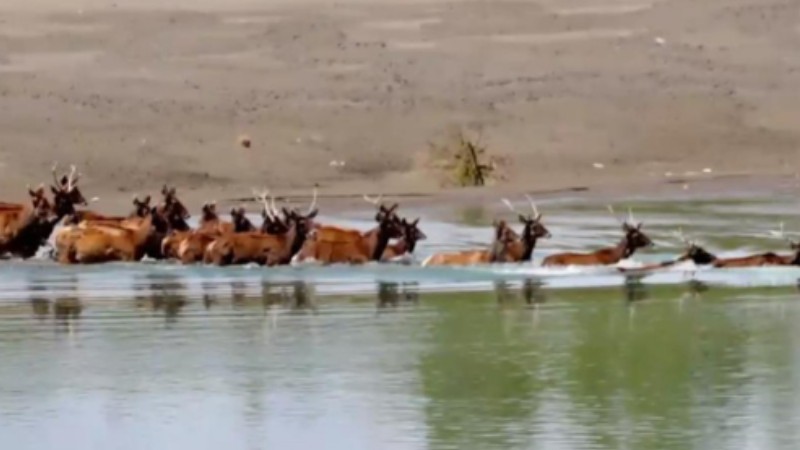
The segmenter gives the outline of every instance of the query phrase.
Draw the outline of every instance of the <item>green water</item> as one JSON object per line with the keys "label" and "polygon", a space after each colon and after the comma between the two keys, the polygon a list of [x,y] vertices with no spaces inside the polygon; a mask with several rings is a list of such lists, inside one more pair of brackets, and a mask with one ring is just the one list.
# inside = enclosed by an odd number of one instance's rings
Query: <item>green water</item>
{"label": "green water", "polygon": [[498,285],[493,291],[470,293],[418,293],[412,285],[381,284],[369,295],[331,297],[315,295],[315,286],[296,283],[266,288],[261,295],[183,297],[165,291],[156,296],[96,302],[69,297],[4,303],[0,316],[0,432],[5,449],[81,448],[114,449],[321,448],[348,449],[400,448],[663,449],[796,449],[800,443],[800,354],[795,345],[800,339],[800,293],[793,287],[730,289],[691,283],[668,286],[649,286],[633,283],[611,288],[548,290],[533,283]]}

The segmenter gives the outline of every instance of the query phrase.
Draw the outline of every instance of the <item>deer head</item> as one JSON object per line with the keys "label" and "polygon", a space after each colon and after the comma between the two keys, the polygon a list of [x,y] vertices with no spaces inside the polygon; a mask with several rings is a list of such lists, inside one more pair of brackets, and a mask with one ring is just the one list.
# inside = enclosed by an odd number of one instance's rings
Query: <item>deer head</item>
{"label": "deer head", "polygon": [[31,203],[35,216],[41,218],[48,218],[53,211],[53,206],[46,196],[46,192],[44,184],[40,184],[36,189],[32,189],[31,186],[28,186],[28,192],[31,199]]}
{"label": "deer head", "polygon": [[677,238],[682,241],[685,246],[684,253],[677,259],[681,261],[691,260],[696,264],[704,265],[713,263],[716,259],[715,256],[707,251],[694,240],[690,239],[684,235],[682,228],[679,228],[677,232],[675,233]]}
{"label": "deer head", "polygon": [[216,207],[216,202],[207,202],[203,204],[201,209],[202,219],[200,220],[213,220],[218,218]]}
{"label": "deer head", "polygon": [[652,241],[642,230],[643,223],[635,220],[633,213],[633,209],[629,207],[629,214],[627,220],[620,220],[616,215],[612,206],[608,205],[609,212],[620,222],[622,229],[625,234],[625,242],[628,253],[626,257],[633,253],[636,249],[650,247],[654,245]]}
{"label": "deer head", "polygon": [[63,216],[75,213],[75,205],[87,206],[88,203],[82,194],[78,186],[78,182],[81,174],[77,173],[76,165],[71,165],[69,173],[64,175],[59,179],[57,173],[58,163],[54,163],[51,169],[54,184],[50,186],[54,197],[53,202],[53,207],[57,216]]}
{"label": "deer head", "polygon": [[234,232],[238,233],[241,232],[248,232],[254,230],[254,226],[246,216],[246,210],[244,206],[237,207],[233,207],[230,212],[231,217],[234,228]]}
{"label": "deer head", "polygon": [[396,214],[396,210],[400,206],[396,203],[388,207],[382,203],[382,195],[375,198],[371,198],[364,193],[363,197],[365,201],[376,206],[378,210],[376,213],[375,219],[379,224],[379,229],[389,237],[387,238],[398,238],[402,237],[402,230],[400,226],[400,220]]}
{"label": "deer head", "polygon": [[137,217],[144,217],[151,212],[151,207],[150,203],[151,201],[151,196],[147,195],[144,199],[140,200],[138,196],[135,196],[132,201],[134,208],[132,216]]}
{"label": "deer head", "polygon": [[526,194],[525,196],[529,203],[531,210],[531,214],[525,214],[516,209],[508,199],[502,199],[503,202],[512,212],[517,214],[520,222],[524,226],[522,235],[522,239],[528,242],[534,242],[540,238],[550,238],[551,236],[550,232],[543,224],[541,220],[542,216],[532,198]]}
{"label": "deer head", "polygon": [[421,240],[425,240],[427,237],[418,227],[419,217],[412,221],[407,221],[404,217],[399,224],[402,230],[402,237],[406,243],[406,251],[409,253],[413,253],[416,243]]}
{"label": "deer head", "polygon": [[155,214],[160,217],[153,217],[157,220],[160,219],[167,223],[168,230],[174,230],[183,231],[191,229],[186,221],[191,216],[188,210],[182,202],[177,197],[175,188],[164,185],[161,191],[163,198],[163,203],[153,208]]}

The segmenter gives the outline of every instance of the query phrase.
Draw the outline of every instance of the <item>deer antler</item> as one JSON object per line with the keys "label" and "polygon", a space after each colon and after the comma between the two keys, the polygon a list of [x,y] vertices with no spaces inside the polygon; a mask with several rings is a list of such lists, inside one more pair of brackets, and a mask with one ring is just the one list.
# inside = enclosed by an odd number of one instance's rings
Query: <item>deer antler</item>
{"label": "deer antler", "polygon": [[535,203],[529,194],[525,194],[525,196],[529,203],[531,207],[532,211],[534,215],[537,219],[541,216]]}
{"label": "deer antler", "polygon": [[377,206],[379,206],[383,197],[383,194],[382,194],[375,198],[371,198],[365,194],[363,196],[364,200],[368,202]]}
{"label": "deer antler", "polygon": [[318,192],[318,190],[316,186],[313,188],[312,200],[308,210],[307,214],[310,214],[316,207]]}
{"label": "deer antler", "polygon": [[73,190],[75,181],[77,181],[76,174],[77,170],[75,165],[71,165],[70,167],[70,171],[67,177],[67,191],[69,192]]}
{"label": "deer antler", "polygon": [[630,225],[637,225],[637,222],[633,214],[633,208],[631,207],[628,208],[629,215],[628,219],[630,223]]}
{"label": "deer antler", "polygon": [[507,198],[502,198],[501,201],[508,207],[510,211],[517,214],[521,214],[513,205]]}
{"label": "deer antler", "polygon": [[254,199],[261,201],[264,209],[264,212],[270,220],[275,220],[276,218],[270,207],[267,197],[269,195],[269,191],[270,190],[266,189],[259,193],[255,188],[251,188],[254,195]]}
{"label": "deer antler", "polygon": [[779,230],[769,230],[770,234],[778,238],[785,240],[790,243],[793,243],[793,241],[787,237],[785,233],[784,222],[780,222],[779,225]]}
{"label": "deer antler", "polygon": [[56,160],[51,167],[51,172],[55,186],[55,187],[59,188],[61,187],[61,183],[59,180],[57,175],[58,163]]}
{"label": "deer antler", "polygon": [[692,245],[694,241],[692,241],[686,237],[682,229],[682,227],[679,227],[677,231],[673,233],[676,237],[687,245]]}
{"label": "deer antler", "polygon": [[619,218],[616,214],[612,205],[608,204],[607,207],[610,213],[619,223],[624,225],[625,222],[619,219]]}

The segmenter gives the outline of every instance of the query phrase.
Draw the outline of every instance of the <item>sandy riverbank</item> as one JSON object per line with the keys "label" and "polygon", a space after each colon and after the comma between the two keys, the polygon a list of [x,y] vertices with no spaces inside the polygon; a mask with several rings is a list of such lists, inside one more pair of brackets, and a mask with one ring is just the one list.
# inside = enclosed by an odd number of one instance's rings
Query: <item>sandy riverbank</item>
{"label": "sandy riverbank", "polygon": [[[172,2],[87,0],[65,4],[52,0],[0,4],[0,174],[0,188],[6,201],[24,196],[24,184],[47,180],[50,161],[74,162],[82,168],[86,195],[102,197],[101,210],[128,209],[122,202],[135,192],[156,191],[165,180],[178,186],[190,203],[248,195],[252,186],[269,186],[280,192],[306,192],[316,183],[326,195],[383,192],[434,194],[435,200],[491,198],[503,193],[555,191],[572,188],[602,190],[679,189],[681,178],[724,177],[717,184],[741,190],[739,182],[725,174],[743,174],[765,186],[773,175],[793,176],[800,161],[800,93],[796,88],[800,60],[793,56],[800,41],[799,3],[773,0],[557,1],[510,2],[374,1],[313,2],[210,0]],[[488,148],[509,161],[503,182],[486,191],[449,193],[420,160],[429,143],[455,124],[480,127]],[[254,145],[246,150],[235,142],[240,133],[250,135]],[[345,167],[332,167],[330,161],[346,161]]]}

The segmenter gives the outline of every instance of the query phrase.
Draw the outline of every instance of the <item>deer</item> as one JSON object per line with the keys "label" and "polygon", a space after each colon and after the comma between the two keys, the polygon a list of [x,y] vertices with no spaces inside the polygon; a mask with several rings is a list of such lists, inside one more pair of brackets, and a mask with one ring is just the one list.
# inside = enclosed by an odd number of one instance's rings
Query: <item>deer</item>
{"label": "deer", "polygon": [[45,196],[45,189],[43,185],[34,190],[29,185],[28,192],[31,201],[29,205],[5,203],[0,206],[0,253],[14,256],[31,257],[43,243],[41,230],[52,220],[53,209],[52,205]]}
{"label": "deer", "polygon": [[395,261],[412,255],[418,241],[424,240],[428,237],[418,227],[419,217],[412,221],[408,221],[404,218],[400,220],[401,238],[395,243],[388,244],[382,256],[381,261]]}
{"label": "deer", "polygon": [[230,211],[232,222],[226,222],[221,220],[216,210],[216,202],[211,201],[202,205],[202,213],[197,232],[216,233],[226,233],[250,231],[254,231],[255,227],[246,216],[246,209],[243,207],[233,207]]}
{"label": "deer", "polygon": [[[216,211],[216,202],[208,202],[203,205],[201,219],[197,230],[170,233],[161,242],[162,252],[166,257],[178,259],[182,264],[189,264],[203,261],[207,247],[213,242],[222,236],[234,233],[256,232],[258,230],[246,216],[246,209],[242,206],[232,208],[230,212],[232,221],[226,222],[221,220]],[[253,189],[254,200],[261,200],[266,206],[262,214],[264,221],[261,227],[262,231],[271,227],[272,217],[267,209],[269,206],[266,200],[269,190],[259,192]]]}
{"label": "deer", "polygon": [[[618,219],[625,235],[615,247],[603,248],[591,253],[562,253],[550,255],[543,260],[542,266],[575,266],[608,265],[616,264],[623,259],[630,258],[638,249],[654,246],[651,240],[642,230],[643,223],[636,221],[633,215],[633,210],[629,209],[628,219],[623,221]],[[612,216],[616,217],[613,208],[609,204],[608,208]]]}
{"label": "deer", "polygon": [[[5,233],[6,240],[5,245],[0,245],[0,253],[6,253],[24,258],[28,258],[34,256],[40,247],[46,244],[56,225],[63,218],[75,212],[75,205],[88,205],[78,186],[80,175],[73,164],[69,173],[59,179],[56,173],[58,164],[56,162],[51,169],[54,184],[50,186],[53,196],[52,204],[45,199],[43,184],[35,192],[29,188],[29,194],[32,198],[33,206],[38,212],[36,221],[24,221],[25,225],[17,229],[13,237]],[[6,204],[5,212],[0,214],[7,218],[26,214],[11,204]],[[0,229],[9,230],[8,224],[4,227],[0,226]],[[18,226],[24,222],[16,222]],[[0,231],[0,238],[2,238],[2,231]],[[27,214],[28,218],[33,217]]]}
{"label": "deer", "polygon": [[260,230],[248,232],[224,234],[218,237],[205,248],[204,260],[207,264],[224,265],[253,263],[270,266],[288,263],[296,250],[298,237],[310,225],[310,221],[316,214],[315,199],[307,214],[302,214],[296,211],[283,210],[283,218],[275,205],[274,196],[271,205],[266,198],[268,191],[258,196],[262,200],[264,222]]}
{"label": "deer", "polygon": [[686,246],[684,253],[679,257],[673,261],[667,261],[656,266],[659,267],[667,267],[685,261],[691,261],[697,265],[707,265],[716,268],[751,267],[782,265],[800,265],[800,243],[786,238],[783,229],[783,223],[780,223],[780,231],[772,233],[784,239],[789,243],[790,247],[795,253],[791,255],[782,256],[772,252],[768,252],[741,257],[729,258],[719,258],[706,250],[695,241],[685,237],[682,230],[678,230],[677,237],[681,239]]}
{"label": "deer", "polygon": [[324,264],[341,263],[361,264],[371,261],[380,261],[390,240],[402,237],[400,222],[395,213],[398,204],[387,207],[381,203],[382,195],[374,199],[364,195],[364,200],[374,205],[378,208],[375,218],[377,226],[365,232],[333,226],[316,226],[309,234],[302,247],[292,260],[292,264],[314,261]]}
{"label": "deer", "polygon": [[487,249],[477,250],[466,250],[454,252],[442,253],[437,253],[430,256],[423,261],[421,265],[424,267],[433,266],[462,266],[484,264],[489,264],[497,262],[503,258],[507,247],[513,242],[519,239],[519,235],[509,226],[505,220],[495,220],[492,225],[494,230],[494,240]]}
{"label": "deer", "polygon": [[[128,261],[132,258],[140,259],[144,256],[161,259],[161,243],[164,236],[176,226],[180,227],[185,224],[186,210],[182,203],[173,197],[160,206],[150,207],[149,195],[144,201],[134,197],[135,209],[131,216],[120,221],[114,220],[84,220],[77,225],[62,230],[56,238],[57,258],[61,263],[87,262],[99,262],[116,259]],[[95,249],[105,244],[109,250],[105,257],[85,249]],[[74,257],[82,251],[90,256]],[[76,248],[80,241],[83,249]],[[100,234],[111,235],[103,238]],[[121,244],[129,240],[131,244]],[[87,235],[94,236],[88,239]],[[115,246],[108,243],[114,242]],[[138,233],[144,233],[143,237]]]}
{"label": "deer", "polygon": [[109,216],[88,210],[77,210],[66,218],[63,225],[77,225],[82,224],[86,225],[93,222],[114,223],[121,223],[126,220],[137,217],[141,218],[146,216],[150,211],[151,196],[149,194],[140,200],[137,194],[132,200],[134,208],[128,216]]}
{"label": "deer", "polygon": [[518,219],[523,225],[523,230],[521,235],[517,233],[503,220],[493,222],[494,234],[494,240],[487,250],[470,250],[448,253],[441,253],[435,254],[423,261],[422,266],[450,265],[455,266],[512,262],[524,262],[531,261],[533,252],[539,238],[551,238],[550,233],[541,221],[542,215],[531,197],[526,195],[533,215],[527,215],[517,210],[508,199],[502,199],[503,203],[514,213],[518,214]]}
{"label": "deer", "polygon": [[120,226],[101,224],[90,227],[82,231],[66,250],[63,260],[64,262],[86,264],[101,263],[113,261],[138,261],[144,256],[146,243],[152,232],[155,211],[154,210],[140,221]]}
{"label": "deer", "polygon": [[552,236],[549,231],[543,224],[541,220],[542,216],[532,198],[526,194],[525,196],[530,205],[532,214],[527,215],[514,208],[511,202],[507,199],[502,199],[503,202],[512,212],[517,214],[519,222],[523,224],[523,229],[520,237],[508,241],[507,246],[501,247],[503,250],[498,259],[502,262],[528,262],[532,260],[532,256],[537,242],[540,238],[548,239]]}

